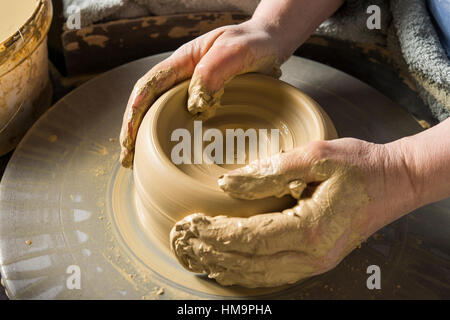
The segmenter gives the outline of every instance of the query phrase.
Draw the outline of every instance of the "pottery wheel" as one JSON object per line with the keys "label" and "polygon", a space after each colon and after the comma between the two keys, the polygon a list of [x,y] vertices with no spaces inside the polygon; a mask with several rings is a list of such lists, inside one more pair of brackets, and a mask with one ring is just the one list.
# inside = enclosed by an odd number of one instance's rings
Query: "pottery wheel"
{"label": "pottery wheel", "polygon": [[[131,171],[120,168],[118,135],[126,102],[136,80],[154,65],[169,55],[160,54],[127,64],[97,77],[64,97],[31,128],[11,158],[1,182],[0,205],[0,262],[3,281],[10,298],[63,299],[154,299],[174,299],[240,297],[289,298],[448,298],[450,294],[450,198],[422,208],[379,231],[351,254],[334,270],[287,287],[257,290],[220,286],[211,280],[185,271],[173,257],[162,254],[147,235],[137,226],[131,200],[114,203],[113,194],[133,187]],[[421,128],[407,112],[364,83],[335,69],[309,60],[294,57],[282,66],[283,80],[300,89],[318,102],[333,120],[340,137],[350,136],[374,142],[382,143],[419,132]],[[381,270],[381,290],[370,290],[366,288],[367,268],[371,265],[378,265]],[[74,269],[73,265],[79,268],[81,279],[80,290],[67,285]],[[139,243],[131,243],[118,224],[128,226]],[[145,249],[145,255],[139,254],[132,248],[137,245]]]}

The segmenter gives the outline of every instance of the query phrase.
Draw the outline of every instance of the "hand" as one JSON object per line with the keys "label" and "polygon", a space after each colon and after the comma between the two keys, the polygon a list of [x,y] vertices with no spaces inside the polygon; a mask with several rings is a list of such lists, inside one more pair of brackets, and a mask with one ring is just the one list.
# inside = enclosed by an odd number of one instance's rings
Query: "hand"
{"label": "hand", "polygon": [[212,217],[199,213],[188,216],[173,227],[171,234],[171,246],[180,263],[190,271],[207,274],[223,285],[237,284],[248,287],[258,287],[275,286],[293,283],[307,277],[322,273],[335,267],[342,259],[375,231],[418,206],[417,200],[400,153],[385,146],[350,138],[314,142],[304,147],[261,160],[227,174],[219,179],[219,186],[231,196],[244,199],[253,199],[290,194],[299,200],[297,205],[280,213],[261,214],[248,218],[234,218],[222,216]]}
{"label": "hand", "polygon": [[179,48],[167,59],[155,66],[136,83],[128,102],[124,116],[120,136],[120,142],[122,147],[120,161],[124,167],[132,167],[135,141],[139,126],[146,112],[153,102],[162,94],[176,84],[192,77],[189,88],[188,110],[193,114],[205,118],[210,117],[219,104],[224,84],[237,75],[249,72],[258,72],[279,77],[281,73],[279,66],[309,37],[312,32],[342,4],[343,0],[327,0],[305,1],[290,0],[280,1],[262,0],[250,20],[238,25],[225,26],[214,30],[193,40]]}
{"label": "hand", "polygon": [[136,83],[130,97],[125,111],[120,135],[121,151],[120,161],[124,167],[131,167],[133,163],[134,147],[138,129],[142,120],[152,103],[162,94],[176,84],[192,77],[189,88],[188,111],[204,119],[211,116],[219,104],[225,83],[237,75],[249,72],[258,72],[278,77],[282,74],[279,67],[282,62],[276,40],[263,24],[250,20],[241,24],[221,27],[197,38],[179,48],[168,58],[155,66],[141,78]]}

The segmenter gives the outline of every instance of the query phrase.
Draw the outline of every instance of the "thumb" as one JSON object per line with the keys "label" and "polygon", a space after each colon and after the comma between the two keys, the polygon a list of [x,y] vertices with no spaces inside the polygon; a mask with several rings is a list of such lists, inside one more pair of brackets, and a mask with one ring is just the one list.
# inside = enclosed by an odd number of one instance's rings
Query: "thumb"
{"label": "thumb", "polygon": [[133,163],[135,141],[140,124],[147,111],[156,99],[166,91],[175,85],[191,77],[194,71],[196,63],[200,60],[202,55],[207,51],[218,36],[223,32],[222,29],[218,28],[203,35],[185,44],[176,50],[170,57],[156,65],[137,82],[131,94],[124,114],[120,136],[121,148],[121,162],[124,167],[131,167]]}
{"label": "thumb", "polygon": [[260,59],[255,59],[254,54],[255,48],[251,48],[251,45],[245,41],[228,36],[224,33],[217,38],[209,50],[201,59],[195,68],[189,88],[188,111],[199,116],[204,120],[214,115],[215,111],[220,104],[220,99],[224,92],[224,85],[234,77],[241,74],[252,72],[259,72],[277,77],[281,74],[275,55],[269,55]]}
{"label": "thumb", "polygon": [[223,88],[226,82],[230,80],[242,71],[242,63],[244,56],[245,47],[224,46],[219,40],[218,39],[201,59],[195,68],[189,88],[188,110],[193,114],[201,115],[202,118],[208,118],[213,115],[215,110],[220,105],[220,99],[224,92]]}
{"label": "thumb", "polygon": [[325,180],[330,176],[322,171],[314,170],[315,164],[314,158],[306,148],[298,148],[285,153],[280,153],[264,159],[254,161],[248,165],[228,173],[219,178],[218,183],[219,187],[231,196],[235,198],[250,200],[264,198],[272,196],[280,197],[289,194],[295,198],[299,199],[308,182],[320,182]]}

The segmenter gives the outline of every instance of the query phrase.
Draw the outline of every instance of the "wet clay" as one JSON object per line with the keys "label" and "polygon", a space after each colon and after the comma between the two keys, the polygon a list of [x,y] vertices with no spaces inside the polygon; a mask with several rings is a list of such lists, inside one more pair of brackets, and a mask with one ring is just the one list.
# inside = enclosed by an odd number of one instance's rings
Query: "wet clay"
{"label": "wet clay", "polygon": [[[431,205],[380,230],[331,272],[288,288],[245,289],[239,286],[222,286],[203,275],[199,276],[184,269],[169,250],[162,252],[155,250],[164,247],[147,232],[140,227],[133,201],[134,187],[133,171],[119,167],[118,158],[120,149],[117,141],[124,109],[123,99],[129,96],[129,85],[145,71],[169,56],[164,54],[135,61],[126,67],[113,70],[79,88],[44,115],[18,147],[3,177],[0,188],[0,248],[2,276],[11,298],[44,299],[80,297],[88,299],[139,299],[144,296],[154,298],[154,287],[164,288],[163,299],[214,299],[242,297],[277,299],[333,299],[352,298],[356,299],[445,298],[449,286],[444,282],[448,260],[445,251],[449,233],[447,225],[450,200]],[[370,141],[389,141],[420,130],[415,121],[402,108],[356,79],[324,65],[293,56],[284,67],[287,81],[316,97],[327,110],[332,110],[335,123],[340,124],[346,136],[362,137]],[[61,280],[61,270],[65,271],[69,264],[79,265],[82,273],[81,290],[67,290]],[[368,290],[365,285],[368,275],[365,270],[370,263],[380,265],[382,269],[382,290]],[[366,97],[364,106],[360,106],[360,96],[355,96],[354,92],[364,92]],[[31,248],[26,245],[25,240],[32,240]],[[99,168],[104,174],[95,176]],[[102,115],[100,120],[92,115]],[[102,151],[105,146],[109,154]],[[52,288],[62,288],[59,292]]]}
{"label": "wet clay", "polygon": [[[220,189],[216,180],[231,169],[235,169],[243,165],[229,164],[222,165],[202,163],[198,164],[185,164],[175,165],[171,160],[171,151],[178,141],[171,141],[171,134],[175,129],[186,128],[192,133],[195,117],[186,109],[188,80],[162,95],[150,109],[141,124],[137,138],[134,164],[135,200],[140,222],[147,230],[155,235],[163,246],[169,248],[169,233],[174,224],[188,215],[197,212],[202,212],[212,216],[222,215],[248,217],[256,214],[279,211],[294,205],[293,199],[289,196],[247,200],[230,197]],[[203,122],[203,129],[216,128],[223,131],[227,128],[260,128],[269,129],[276,128],[280,130],[279,149],[288,150],[301,146],[311,141],[336,138],[336,132],[327,116],[314,101],[293,87],[271,77],[254,74],[250,74],[237,77],[226,85],[224,94],[221,100],[222,106],[217,109],[214,117]],[[201,150],[192,150],[192,157]]]}
{"label": "wet clay", "polygon": [[0,43],[1,43],[18,31],[26,22],[32,15],[36,8],[40,0],[15,0],[13,1],[0,1]]}
{"label": "wet clay", "polygon": [[[316,161],[308,172],[308,179],[321,183],[312,194],[301,198],[302,193],[306,186],[304,173],[297,171],[286,171],[283,167],[278,155],[273,158],[255,162],[220,179],[219,184],[223,190],[239,198],[254,199],[275,195],[280,196],[288,194],[299,200],[295,206],[282,212],[256,215],[249,218],[235,218],[223,216],[211,217],[201,213],[190,215],[175,225],[171,233],[171,246],[180,263],[191,272],[204,273],[223,285],[239,285],[252,288],[277,286],[294,283],[304,278],[327,271],[360,244],[363,236],[353,230],[352,225],[360,223],[359,219],[370,201],[366,191],[366,180],[362,172],[357,168],[330,160]],[[334,254],[333,249],[337,246],[343,248]],[[331,261],[328,265],[322,261]]]}
{"label": "wet clay", "polygon": [[209,93],[204,87],[201,83],[201,79],[197,78],[191,80],[189,90],[190,94],[187,105],[188,111],[192,114],[196,115],[198,120],[205,120],[211,118],[215,113],[220,104],[220,100],[224,92],[223,88],[213,94]]}
{"label": "wet clay", "polygon": [[[135,86],[138,90],[135,91],[130,99],[135,99],[135,104],[126,110],[123,116],[123,121],[124,125],[120,133],[120,144],[128,150],[133,151],[138,130],[142,120],[143,115],[145,114],[144,110],[160,95],[166,90],[168,83],[173,83],[176,78],[176,74],[173,69],[169,68],[145,76],[138,81]],[[125,153],[123,149],[120,159],[123,167],[132,167],[133,163],[133,152]]]}
{"label": "wet clay", "polygon": [[[210,118],[215,115],[216,109],[220,106],[221,98],[224,93],[224,89],[223,87],[219,90],[215,92],[210,92],[205,89],[201,76],[192,79],[189,85],[189,97],[187,107],[189,112],[197,116],[197,119],[205,120]],[[243,63],[244,67],[240,74],[245,74],[258,71],[258,72],[278,79],[282,73],[280,67],[281,65],[275,55],[269,55],[255,61],[252,55],[249,54]]]}

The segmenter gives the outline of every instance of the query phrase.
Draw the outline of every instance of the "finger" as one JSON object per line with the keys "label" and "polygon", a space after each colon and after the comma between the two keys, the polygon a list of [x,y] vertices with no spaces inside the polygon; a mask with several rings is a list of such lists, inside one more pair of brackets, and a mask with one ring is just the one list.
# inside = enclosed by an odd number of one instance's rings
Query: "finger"
{"label": "finger", "polygon": [[[297,205],[282,212],[260,214],[247,218],[220,216],[213,217],[198,213],[190,215],[175,224],[171,232],[170,240],[172,248],[177,257],[181,257],[181,264],[189,265],[186,261],[193,259],[189,242],[193,239],[199,239],[202,243],[207,244],[220,251],[227,252],[238,252],[251,255],[269,255],[282,251],[299,250],[307,253],[312,249],[308,246],[314,242],[315,238],[320,237],[323,232],[316,224],[319,218],[328,214],[333,208],[329,208],[328,188],[330,184],[319,187],[312,197],[305,200],[300,200]],[[191,261],[190,265],[196,264]]]}
{"label": "finger", "polygon": [[345,178],[337,175],[320,184],[310,198],[299,200],[297,205],[280,213],[271,213],[255,215],[249,218],[243,218],[220,216],[212,217],[201,214],[193,214],[176,223],[171,232],[170,238],[172,249],[183,265],[187,268],[199,264],[190,244],[192,239],[196,239],[220,252],[237,252],[248,255],[270,255],[282,251],[300,251],[318,257],[324,254],[342,238],[348,240],[344,243],[360,242],[360,234],[351,234],[352,240],[348,234],[354,216],[359,215],[368,203],[368,198],[355,196],[354,189]]}
{"label": "finger", "polygon": [[153,102],[164,92],[177,83],[189,78],[193,70],[189,57],[179,57],[175,58],[171,57],[152,68],[146,75],[137,82],[131,94],[123,117],[123,121],[120,136],[121,148],[121,162],[124,167],[131,167],[133,161],[135,140],[137,135],[138,129],[145,114]]}
{"label": "finger", "polygon": [[168,58],[155,66],[136,83],[130,97],[124,114],[120,138],[122,148],[121,153],[121,162],[124,167],[131,167],[133,161],[135,141],[140,124],[145,114],[153,102],[163,93],[176,84],[191,77],[196,64],[209,48],[217,37],[223,31],[216,29],[182,46],[178,49]]}
{"label": "finger", "polygon": [[299,251],[287,251],[279,252],[269,255],[250,256],[241,254],[237,252],[222,252],[212,249],[205,245],[203,246],[197,245],[197,256],[199,256],[204,270],[203,273],[207,273],[209,277],[214,279],[222,285],[239,285],[252,288],[259,287],[272,287],[295,283],[300,280],[318,273],[318,269],[312,259],[307,255]]}
{"label": "finger", "polygon": [[209,109],[211,114],[218,106],[223,92],[224,83],[235,75],[241,72],[246,50],[244,46],[235,46],[231,45],[226,47],[218,42],[214,44],[196,66],[189,88],[188,110],[193,114],[197,114],[205,112]]}
{"label": "finger", "polygon": [[272,196],[281,197],[287,194],[291,195],[295,198],[299,199],[307,183],[315,181],[319,182],[328,178],[329,174],[316,170],[316,163],[307,148],[300,148],[284,153],[277,154],[270,157],[255,161],[246,166],[230,172],[219,178],[218,183],[219,187],[231,196],[235,198],[251,200],[254,199],[259,199]]}
{"label": "finger", "polygon": [[[185,244],[182,248],[175,245],[176,249],[176,255],[182,265],[190,271],[198,273],[206,273],[211,278],[215,278],[221,285],[231,285],[236,284],[248,287],[254,287],[277,286],[296,282],[301,279],[318,272],[320,268],[314,261],[312,256],[298,248],[294,248],[286,246],[289,240],[287,238],[284,247],[278,247],[277,251],[261,253],[261,252],[249,254],[246,250],[241,250],[242,247],[246,247],[246,243],[241,243],[239,247],[227,251],[219,246],[215,246],[201,237],[191,237],[186,240]],[[214,222],[212,228],[218,227]]]}
{"label": "finger", "polygon": [[[261,59],[255,59],[256,53],[250,51],[251,45],[247,42],[242,40],[237,36],[221,40],[216,41],[208,51],[201,59],[195,68],[189,88],[188,110],[193,114],[197,114],[202,118],[208,118],[213,115],[215,110],[219,106],[225,83],[231,80],[234,76],[245,73],[257,71],[279,77],[281,73],[275,54],[260,55]],[[265,50],[262,46],[259,51]]]}
{"label": "finger", "polygon": [[[286,283],[311,275],[327,271],[333,267],[358,245],[365,236],[355,225],[360,217],[365,217],[364,213],[370,200],[365,190],[366,184],[364,175],[358,168],[345,166],[334,172],[331,177],[320,183],[310,197],[299,200],[297,205],[280,213],[261,214],[247,218],[233,218],[224,216],[210,217],[200,214],[191,215],[176,224],[172,230],[170,238],[172,250],[182,265],[189,270],[196,272],[205,272],[223,284],[237,283],[247,285],[253,281],[263,286],[265,282],[274,285],[279,282]],[[269,282],[266,276],[272,269],[271,261],[278,261],[277,271],[284,267],[287,273],[292,273],[292,277]],[[320,162],[319,176],[329,171],[330,164]],[[285,265],[281,265],[280,260],[284,253],[289,254]],[[261,270],[255,269],[255,265],[262,266]],[[241,276],[242,280],[235,280]],[[301,272],[307,270],[306,274]]]}
{"label": "finger", "polygon": [[302,240],[306,233],[301,232],[304,228],[301,217],[280,213],[271,213],[258,215],[248,218],[238,218],[222,216],[211,217],[201,214],[193,214],[176,223],[171,232],[171,242],[173,250],[177,252],[178,258],[187,250],[191,250],[188,243],[193,239],[198,239],[204,243],[212,246],[218,250],[223,251],[233,251],[245,254],[272,254],[282,250],[296,250],[303,247]]}
{"label": "finger", "polygon": [[[241,255],[234,253],[220,253],[213,252],[206,257],[213,256],[216,263],[207,269],[210,278],[214,278],[217,282],[223,285],[239,285],[252,288],[261,287],[273,287],[295,283],[301,280],[317,273],[317,269],[312,259],[300,251],[288,251],[276,253],[272,255],[251,257]],[[228,269],[228,261],[238,261]]]}

